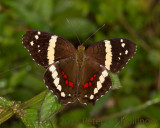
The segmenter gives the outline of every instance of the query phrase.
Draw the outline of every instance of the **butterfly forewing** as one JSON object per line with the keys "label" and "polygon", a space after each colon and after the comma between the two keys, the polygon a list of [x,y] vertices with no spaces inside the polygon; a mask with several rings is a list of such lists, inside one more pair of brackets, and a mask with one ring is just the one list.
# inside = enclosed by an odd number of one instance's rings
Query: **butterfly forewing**
{"label": "butterfly forewing", "polygon": [[81,103],[88,104],[95,104],[95,103],[101,96],[105,95],[106,92],[109,91],[110,88],[112,84],[111,79],[105,67],[97,63],[90,60],[87,60],[85,65],[81,73],[81,80],[78,91],[78,98]]}
{"label": "butterfly forewing", "polygon": [[126,39],[118,38],[114,38],[116,39],[109,39],[100,41],[96,43],[95,43],[89,47],[88,48],[86,51],[88,58],[91,58],[97,62],[104,66],[113,73],[116,73],[120,71],[134,55],[136,50],[136,45],[133,41]]}
{"label": "butterfly forewing", "polygon": [[23,44],[27,49],[30,53],[30,54],[35,61],[42,66],[45,67],[50,66],[48,65],[52,64],[57,61],[63,59],[73,56],[74,53],[75,55],[76,50],[73,45],[66,40],[56,35],[45,32],[39,31],[27,31],[25,35],[23,37]]}
{"label": "butterfly forewing", "polygon": [[44,80],[47,87],[57,96],[59,103],[63,103],[65,104],[73,102],[77,99],[77,78],[76,80],[77,72],[77,68],[74,60],[72,59],[74,58],[68,58],[66,59],[65,59],[58,61],[49,67],[46,72],[44,76]]}

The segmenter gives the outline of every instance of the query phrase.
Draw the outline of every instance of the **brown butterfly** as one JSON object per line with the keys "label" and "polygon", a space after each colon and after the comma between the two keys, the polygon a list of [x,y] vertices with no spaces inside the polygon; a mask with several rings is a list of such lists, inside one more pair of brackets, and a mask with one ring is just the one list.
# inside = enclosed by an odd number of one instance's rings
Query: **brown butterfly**
{"label": "brown butterfly", "polygon": [[119,38],[103,40],[98,42],[91,45],[85,50],[85,48],[83,45],[79,45],[77,49],[68,41],[56,35],[40,31],[27,31],[23,38],[23,44],[30,54],[35,61],[42,66],[47,69],[44,75],[44,80],[46,85],[53,93],[53,94],[57,96],[59,103],[65,104],[74,102],[78,99],[81,103],[88,104],[88,103],[95,104],[95,102],[111,88],[112,82],[107,70],[111,71],[112,73],[116,73],[120,71],[134,55],[136,50],[136,44],[132,41],[127,39]]}

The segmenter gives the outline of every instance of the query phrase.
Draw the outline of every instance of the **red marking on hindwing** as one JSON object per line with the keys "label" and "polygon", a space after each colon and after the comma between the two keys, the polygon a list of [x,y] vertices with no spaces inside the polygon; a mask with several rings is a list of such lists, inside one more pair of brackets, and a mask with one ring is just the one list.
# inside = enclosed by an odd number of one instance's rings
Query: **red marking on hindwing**
{"label": "red marking on hindwing", "polygon": [[63,72],[65,71],[61,71],[61,73],[63,76],[65,80],[66,78],[65,83],[67,85],[68,85],[73,88],[73,83],[67,79],[67,75]]}
{"label": "red marking on hindwing", "polygon": [[67,75],[64,75],[64,78],[67,79]]}
{"label": "red marking on hindwing", "polygon": [[86,87],[92,86],[92,82],[96,76],[96,74],[94,74],[93,77],[90,78],[90,82],[89,83],[85,83],[83,87],[84,88],[88,88]]}
{"label": "red marking on hindwing", "polygon": [[66,80],[65,82],[66,86],[68,84],[68,80]]}
{"label": "red marking on hindwing", "polygon": [[69,81],[69,86],[73,88],[73,83]]}
{"label": "red marking on hindwing", "polygon": [[62,75],[64,75],[64,71],[61,71]]}
{"label": "red marking on hindwing", "polygon": [[85,83],[84,86],[84,88],[88,87],[88,83]]}

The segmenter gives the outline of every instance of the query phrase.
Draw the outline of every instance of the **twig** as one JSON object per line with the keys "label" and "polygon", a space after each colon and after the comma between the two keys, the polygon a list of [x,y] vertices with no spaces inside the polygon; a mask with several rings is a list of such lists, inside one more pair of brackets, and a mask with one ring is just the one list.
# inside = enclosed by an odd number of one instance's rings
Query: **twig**
{"label": "twig", "polygon": [[0,118],[1,116],[0,120],[0,124],[1,124],[13,116],[14,114],[12,110],[11,110],[4,112],[0,113]]}
{"label": "twig", "polygon": [[43,99],[45,95],[48,90],[48,89],[42,92],[38,95],[27,101],[22,104],[21,107],[23,109],[27,108],[39,102]]}
{"label": "twig", "polygon": [[97,118],[93,120],[88,121],[88,123],[91,123],[96,121],[97,122],[101,122],[111,118],[120,117],[127,114],[131,114],[131,113],[139,111],[147,108],[148,107],[158,103],[160,103],[160,98],[155,98],[155,99],[147,101],[147,102],[143,104],[136,107],[130,108],[127,109],[120,112],[119,112],[109,115],[98,118]]}

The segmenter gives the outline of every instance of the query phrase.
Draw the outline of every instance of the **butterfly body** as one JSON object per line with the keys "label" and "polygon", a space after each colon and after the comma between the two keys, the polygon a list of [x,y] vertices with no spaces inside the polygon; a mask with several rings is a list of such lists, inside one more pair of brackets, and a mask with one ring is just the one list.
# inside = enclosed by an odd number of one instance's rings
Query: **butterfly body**
{"label": "butterfly body", "polygon": [[85,47],[83,45],[79,45],[78,48],[76,55],[76,62],[78,65],[80,69],[84,64],[85,60]]}
{"label": "butterfly body", "polygon": [[57,96],[59,103],[67,104],[68,103],[72,103],[78,100],[82,103],[87,104],[95,104],[96,101],[107,92],[110,90],[112,83],[111,79],[108,73],[108,70],[112,72],[112,73],[116,73],[123,69],[123,67],[127,64],[128,60],[134,56],[136,49],[136,45],[133,41],[126,39],[119,38],[103,40],[98,42],[91,45],[86,49],[83,45],[79,45],[77,49],[68,41],[56,35],[44,32],[38,31],[28,31],[23,37],[23,44],[30,54],[35,61],[42,66],[47,69],[44,75],[44,80],[47,88],[52,91],[55,96]]}

